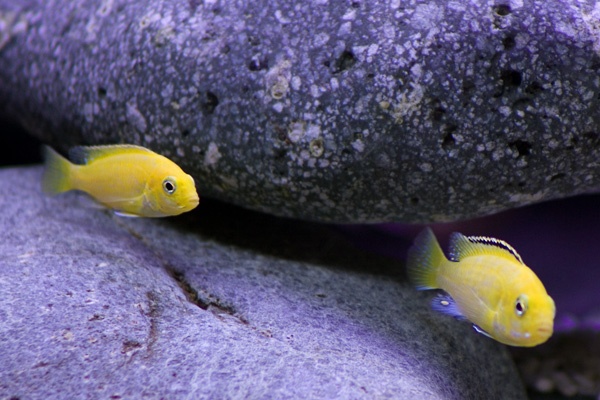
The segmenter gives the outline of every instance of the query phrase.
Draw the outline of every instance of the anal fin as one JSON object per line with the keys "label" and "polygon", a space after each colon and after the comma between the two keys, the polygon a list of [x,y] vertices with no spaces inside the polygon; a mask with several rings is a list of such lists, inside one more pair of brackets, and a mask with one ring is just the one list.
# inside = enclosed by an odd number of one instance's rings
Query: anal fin
{"label": "anal fin", "polygon": [[493,339],[491,335],[477,325],[475,324],[473,324],[473,328],[476,332],[484,335],[488,337]]}
{"label": "anal fin", "polygon": [[114,214],[121,217],[133,218],[137,218],[140,217],[139,215],[128,213],[123,212],[115,210],[113,210]]}

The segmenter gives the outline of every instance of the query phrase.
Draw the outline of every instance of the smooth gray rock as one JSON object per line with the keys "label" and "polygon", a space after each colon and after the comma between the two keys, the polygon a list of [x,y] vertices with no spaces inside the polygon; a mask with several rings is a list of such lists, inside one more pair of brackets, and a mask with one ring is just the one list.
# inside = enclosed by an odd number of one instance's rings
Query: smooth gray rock
{"label": "smooth gray rock", "polygon": [[428,305],[429,294],[415,291],[405,283],[400,263],[356,251],[329,227],[289,221],[217,204],[202,204],[198,210],[172,220],[125,219],[91,206],[86,197],[73,193],[49,199],[39,192],[40,167],[0,169],[0,183],[19,182],[0,199],[0,398],[38,399],[149,398],[251,398],[346,399],[401,398],[428,399],[525,399],[523,386],[505,347],[472,331],[468,324],[432,312]]}
{"label": "smooth gray rock", "polygon": [[290,1],[106,0],[99,2],[64,0],[0,0],[0,110],[63,151],[74,144],[123,143],[143,144],[174,159],[195,177],[202,194],[274,214],[326,221],[446,221],[487,214],[538,201],[594,191],[600,187],[600,82],[597,78],[600,67],[600,9],[590,0],[487,1],[383,2]]}

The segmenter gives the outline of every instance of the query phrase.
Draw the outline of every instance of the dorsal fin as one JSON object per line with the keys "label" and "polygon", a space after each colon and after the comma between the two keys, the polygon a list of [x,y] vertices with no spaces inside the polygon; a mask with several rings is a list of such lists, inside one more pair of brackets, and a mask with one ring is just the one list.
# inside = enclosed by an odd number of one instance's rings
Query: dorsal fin
{"label": "dorsal fin", "polygon": [[455,232],[450,236],[450,253],[452,261],[459,261],[466,257],[480,255],[494,255],[517,261],[522,264],[524,264],[521,257],[514,248],[504,241],[494,238],[479,236],[466,236]]}
{"label": "dorsal fin", "polygon": [[80,165],[85,165],[96,159],[112,155],[121,150],[123,151],[127,151],[133,154],[138,153],[136,154],[144,153],[142,154],[155,153],[148,149],[140,146],[125,144],[120,144],[118,145],[88,146],[80,146],[74,147],[69,150],[69,159],[74,163]]}

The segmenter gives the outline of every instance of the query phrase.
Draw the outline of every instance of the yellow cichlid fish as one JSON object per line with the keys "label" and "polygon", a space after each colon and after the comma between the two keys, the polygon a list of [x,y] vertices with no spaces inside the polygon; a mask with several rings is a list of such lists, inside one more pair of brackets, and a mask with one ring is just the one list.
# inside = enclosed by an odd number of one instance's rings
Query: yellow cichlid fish
{"label": "yellow cichlid fish", "polygon": [[72,190],[79,190],[89,194],[97,201],[122,216],[149,217],[162,217],[178,215],[193,209],[200,203],[193,178],[187,174],[176,164],[167,158],[142,147],[131,145],[106,145],[108,146],[75,147],[68,152],[73,164],[49,147],[45,147],[46,169],[43,179],[43,190],[51,195]]}
{"label": "yellow cichlid fish", "polygon": [[553,332],[553,322],[555,314],[555,304],[534,272],[524,264],[518,253],[504,241],[485,237],[467,237],[459,233],[453,233],[450,240],[450,261],[446,258],[432,231],[428,228],[417,237],[413,246],[409,251],[407,264],[409,278],[419,290],[440,289],[448,293],[435,297],[431,306],[436,310],[460,319],[467,319],[472,322],[475,330],[505,344],[513,346],[530,347],[541,344],[548,340]]}

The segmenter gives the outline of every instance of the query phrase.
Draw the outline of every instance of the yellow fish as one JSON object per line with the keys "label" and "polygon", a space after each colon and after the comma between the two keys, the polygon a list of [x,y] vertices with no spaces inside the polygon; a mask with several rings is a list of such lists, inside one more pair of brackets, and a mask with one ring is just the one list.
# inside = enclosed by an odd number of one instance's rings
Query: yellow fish
{"label": "yellow fish", "polygon": [[538,345],[548,340],[552,334],[555,311],[554,301],[547,293],[542,283],[530,268],[525,265],[517,252],[504,241],[485,237],[467,237],[459,233],[453,233],[450,240],[450,261],[446,258],[432,231],[428,228],[417,237],[413,246],[409,251],[407,264],[409,278],[419,290],[441,289],[447,293],[434,298],[432,307],[436,310],[460,319],[467,319],[472,322],[475,330],[505,344],[513,346],[530,347]]}
{"label": "yellow fish", "polygon": [[142,147],[131,145],[106,145],[108,146],[76,147],[69,152],[73,164],[49,147],[45,147],[46,169],[43,179],[43,190],[51,195],[72,190],[79,190],[87,193],[104,206],[114,210],[119,215],[137,217],[162,217],[178,215],[193,209],[200,203],[193,178],[187,174],[176,164],[167,158]]}

